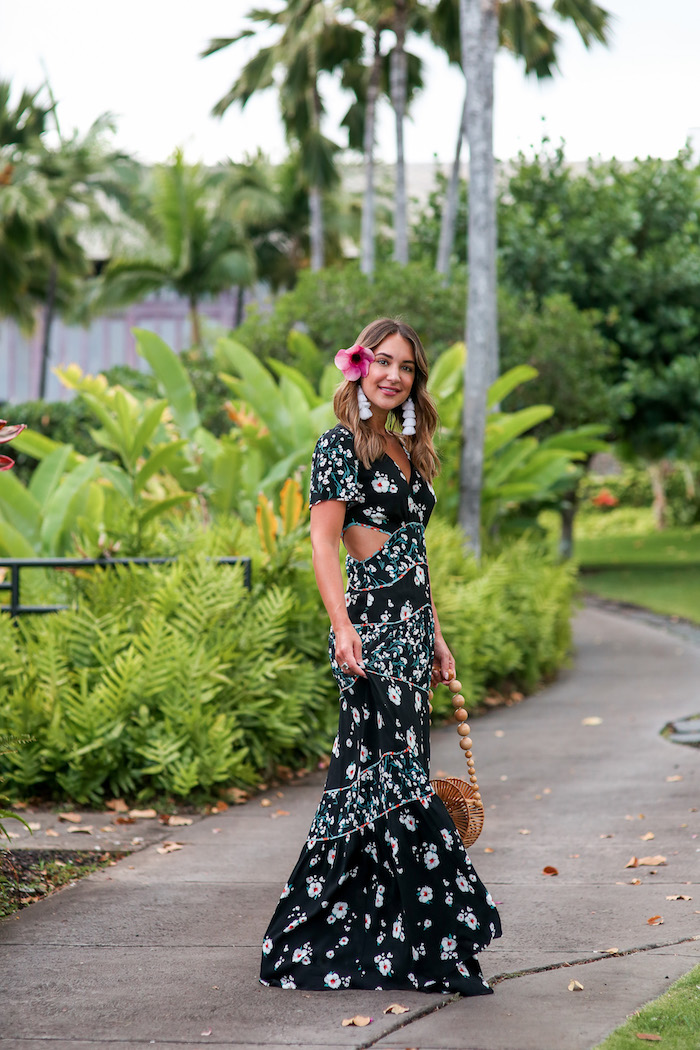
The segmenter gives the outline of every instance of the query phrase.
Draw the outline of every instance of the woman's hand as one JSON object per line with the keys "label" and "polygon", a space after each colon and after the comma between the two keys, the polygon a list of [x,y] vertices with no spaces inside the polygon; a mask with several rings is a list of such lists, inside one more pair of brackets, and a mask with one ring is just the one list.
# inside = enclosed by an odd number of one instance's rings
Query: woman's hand
{"label": "woman's hand", "polygon": [[351,623],[334,630],[335,640],[335,658],[342,672],[347,674],[367,678],[362,657],[362,646],[360,637]]}
{"label": "woman's hand", "polygon": [[431,683],[434,688],[437,685],[446,683],[455,677],[455,659],[441,635],[435,639],[433,665],[431,676]]}

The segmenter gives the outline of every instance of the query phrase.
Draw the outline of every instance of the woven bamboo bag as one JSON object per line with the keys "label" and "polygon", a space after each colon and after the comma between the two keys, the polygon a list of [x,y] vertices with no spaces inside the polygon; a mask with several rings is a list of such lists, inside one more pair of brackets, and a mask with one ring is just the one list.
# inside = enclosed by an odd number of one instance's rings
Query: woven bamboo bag
{"label": "woven bamboo bag", "polygon": [[[465,699],[460,693],[461,683],[454,678],[446,684],[451,692],[457,727],[460,738],[459,745],[466,757],[469,780],[456,777],[448,777],[431,780],[431,786],[444,804],[456,828],[465,847],[471,846],[477,839],[483,829],[484,821],[484,808],[478,785],[472,751],[472,740],[470,736],[470,727],[467,722],[468,715],[464,709]],[[432,689],[429,694],[429,700],[433,699]]]}

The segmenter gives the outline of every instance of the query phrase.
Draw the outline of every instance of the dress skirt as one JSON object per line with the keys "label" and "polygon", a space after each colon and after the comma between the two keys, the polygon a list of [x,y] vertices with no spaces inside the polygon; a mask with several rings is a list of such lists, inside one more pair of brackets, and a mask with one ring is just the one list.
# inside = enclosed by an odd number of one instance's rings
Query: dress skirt
{"label": "dress skirt", "polygon": [[283,891],[263,942],[261,982],[286,988],[321,989],[408,989],[476,995],[491,993],[475,955],[501,933],[498,911],[478,876],[446,810],[429,784],[429,721],[428,694],[433,657],[434,629],[422,525],[410,521],[389,537],[382,548],[364,562],[346,557],[348,613],[360,636],[367,678],[356,678],[339,671],[332,632],[329,647],[332,668],[340,688],[340,716],[325,788],[302,853]]}

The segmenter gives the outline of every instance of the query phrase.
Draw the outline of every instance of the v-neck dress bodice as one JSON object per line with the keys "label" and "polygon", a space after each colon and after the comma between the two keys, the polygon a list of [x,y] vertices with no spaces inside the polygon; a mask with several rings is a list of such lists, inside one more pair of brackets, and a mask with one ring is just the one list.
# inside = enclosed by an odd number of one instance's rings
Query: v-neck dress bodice
{"label": "v-neck dress bodice", "polygon": [[432,488],[410,462],[410,453],[406,452],[410,465],[410,476],[408,480],[395,460],[386,453],[367,468],[355,456],[353,434],[340,424],[320,437],[312,461],[310,499],[310,506],[332,498],[346,503],[343,533],[353,524],[377,528],[391,535],[406,524],[414,523],[422,528],[426,526],[437,499]]}
{"label": "v-neck dress bodice", "polygon": [[313,456],[310,503],[337,500],[346,504],[344,528],[356,525],[379,529],[388,535],[380,548],[362,561],[346,556],[348,616],[360,639],[367,678],[353,677],[336,659],[334,630],[329,635],[329,658],[340,692],[339,728],[333,747],[325,788],[302,851],[285,887],[262,944],[261,981],[284,988],[325,989],[401,989],[481,995],[491,992],[475,956],[502,932],[496,906],[478,877],[442,801],[435,794],[429,780],[429,694],[435,637],[424,529],[436,501],[433,491],[414,466],[409,481],[388,454],[365,469],[355,455],[353,436],[344,426],[337,426],[320,437]]}

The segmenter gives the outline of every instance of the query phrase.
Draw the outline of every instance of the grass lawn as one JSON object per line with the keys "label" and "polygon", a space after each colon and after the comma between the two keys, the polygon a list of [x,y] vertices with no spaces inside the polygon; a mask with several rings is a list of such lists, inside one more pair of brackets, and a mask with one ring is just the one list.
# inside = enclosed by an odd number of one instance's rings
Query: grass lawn
{"label": "grass lawn", "polygon": [[581,583],[583,590],[610,599],[633,603],[662,614],[679,616],[700,623],[700,528],[680,528],[640,535],[614,535],[614,522],[611,518],[610,533],[576,539],[575,556],[582,568]]}
{"label": "grass lawn", "polygon": [[[678,981],[660,998],[646,1005],[598,1046],[594,1050],[637,1050],[646,1045],[653,1045],[658,1041],[664,1050],[698,1050],[700,1046],[700,965]],[[640,1035],[660,1036],[660,1040],[643,1040]]]}

